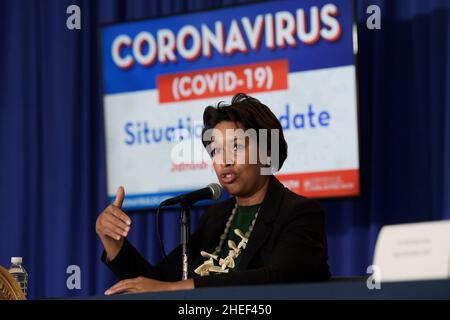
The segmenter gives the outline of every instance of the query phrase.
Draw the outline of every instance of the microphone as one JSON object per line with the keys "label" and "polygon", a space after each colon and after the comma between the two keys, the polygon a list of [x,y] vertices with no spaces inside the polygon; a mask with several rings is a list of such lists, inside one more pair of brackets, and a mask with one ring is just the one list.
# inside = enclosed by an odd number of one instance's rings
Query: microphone
{"label": "microphone", "polygon": [[205,200],[209,199],[216,200],[220,198],[222,193],[222,188],[219,184],[215,183],[210,183],[207,187],[188,193],[164,200],[159,206],[169,206],[174,205],[179,203],[184,204],[189,204],[191,205],[196,202],[201,200]]}

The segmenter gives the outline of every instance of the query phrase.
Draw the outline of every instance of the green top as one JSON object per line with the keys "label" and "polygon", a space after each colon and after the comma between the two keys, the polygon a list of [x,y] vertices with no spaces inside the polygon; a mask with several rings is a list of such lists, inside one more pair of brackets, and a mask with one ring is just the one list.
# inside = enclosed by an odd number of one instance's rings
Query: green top
{"label": "green top", "polygon": [[[220,254],[219,253],[220,258],[224,258],[228,256],[229,250],[228,244],[228,240],[231,240],[235,242],[236,246],[241,242],[241,238],[237,236],[234,232],[235,228],[241,230],[244,235],[248,230],[254,218],[257,211],[261,204],[246,206],[238,206],[237,211],[233,219],[231,226],[229,230],[228,237],[223,244]],[[235,260],[235,267],[230,271],[236,271],[238,267],[242,252]]]}

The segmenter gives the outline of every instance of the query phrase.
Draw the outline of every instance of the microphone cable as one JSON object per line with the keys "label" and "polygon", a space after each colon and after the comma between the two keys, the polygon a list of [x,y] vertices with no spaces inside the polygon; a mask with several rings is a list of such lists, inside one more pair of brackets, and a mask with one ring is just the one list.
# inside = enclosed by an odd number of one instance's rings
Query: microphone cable
{"label": "microphone cable", "polygon": [[164,248],[164,244],[161,236],[160,227],[159,217],[160,213],[161,205],[159,205],[157,210],[156,213],[156,230],[160,248],[160,250],[164,258],[164,260],[167,260],[167,256]]}

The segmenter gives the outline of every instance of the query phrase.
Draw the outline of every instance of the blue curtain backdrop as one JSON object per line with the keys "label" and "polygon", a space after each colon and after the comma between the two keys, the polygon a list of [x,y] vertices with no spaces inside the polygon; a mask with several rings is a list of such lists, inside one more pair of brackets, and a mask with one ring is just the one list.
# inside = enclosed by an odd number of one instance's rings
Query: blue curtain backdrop
{"label": "blue curtain backdrop", "polygon": [[[2,45],[0,54],[0,264],[8,267],[10,256],[22,256],[30,275],[30,298],[99,295],[116,280],[99,261],[101,250],[95,231],[95,218],[107,204],[106,198],[103,120],[99,85],[98,24],[188,12],[247,2],[243,1],[215,1],[85,0],[1,0],[0,5],[0,25]],[[450,217],[450,100],[449,93],[450,67],[450,25],[449,20],[450,2],[414,0],[362,0],[356,2],[359,31],[360,129],[362,194],[360,198],[321,201],[326,209],[331,269],[334,275],[363,275],[371,262],[377,234],[382,225],[397,223],[445,219]],[[153,263],[161,258],[155,235],[154,214],[132,213],[133,228],[129,238]],[[179,217],[176,211],[163,215],[163,233],[167,251],[179,243]],[[82,12],[82,31],[69,31],[66,27],[66,8],[72,4],[80,5]],[[372,4],[378,4],[382,11],[382,30],[366,29],[366,7]],[[81,269],[81,290],[68,290],[66,286],[66,270],[69,265],[78,265]],[[202,211],[197,210],[193,223]]]}

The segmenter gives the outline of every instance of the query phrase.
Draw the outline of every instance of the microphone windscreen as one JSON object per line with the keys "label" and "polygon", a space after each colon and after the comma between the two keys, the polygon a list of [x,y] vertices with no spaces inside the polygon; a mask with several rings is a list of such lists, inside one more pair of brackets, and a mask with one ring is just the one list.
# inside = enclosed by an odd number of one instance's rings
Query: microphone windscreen
{"label": "microphone windscreen", "polygon": [[214,200],[216,200],[220,198],[222,194],[222,188],[219,184],[215,183],[212,183],[208,185],[208,188],[212,191],[212,195],[211,199]]}

